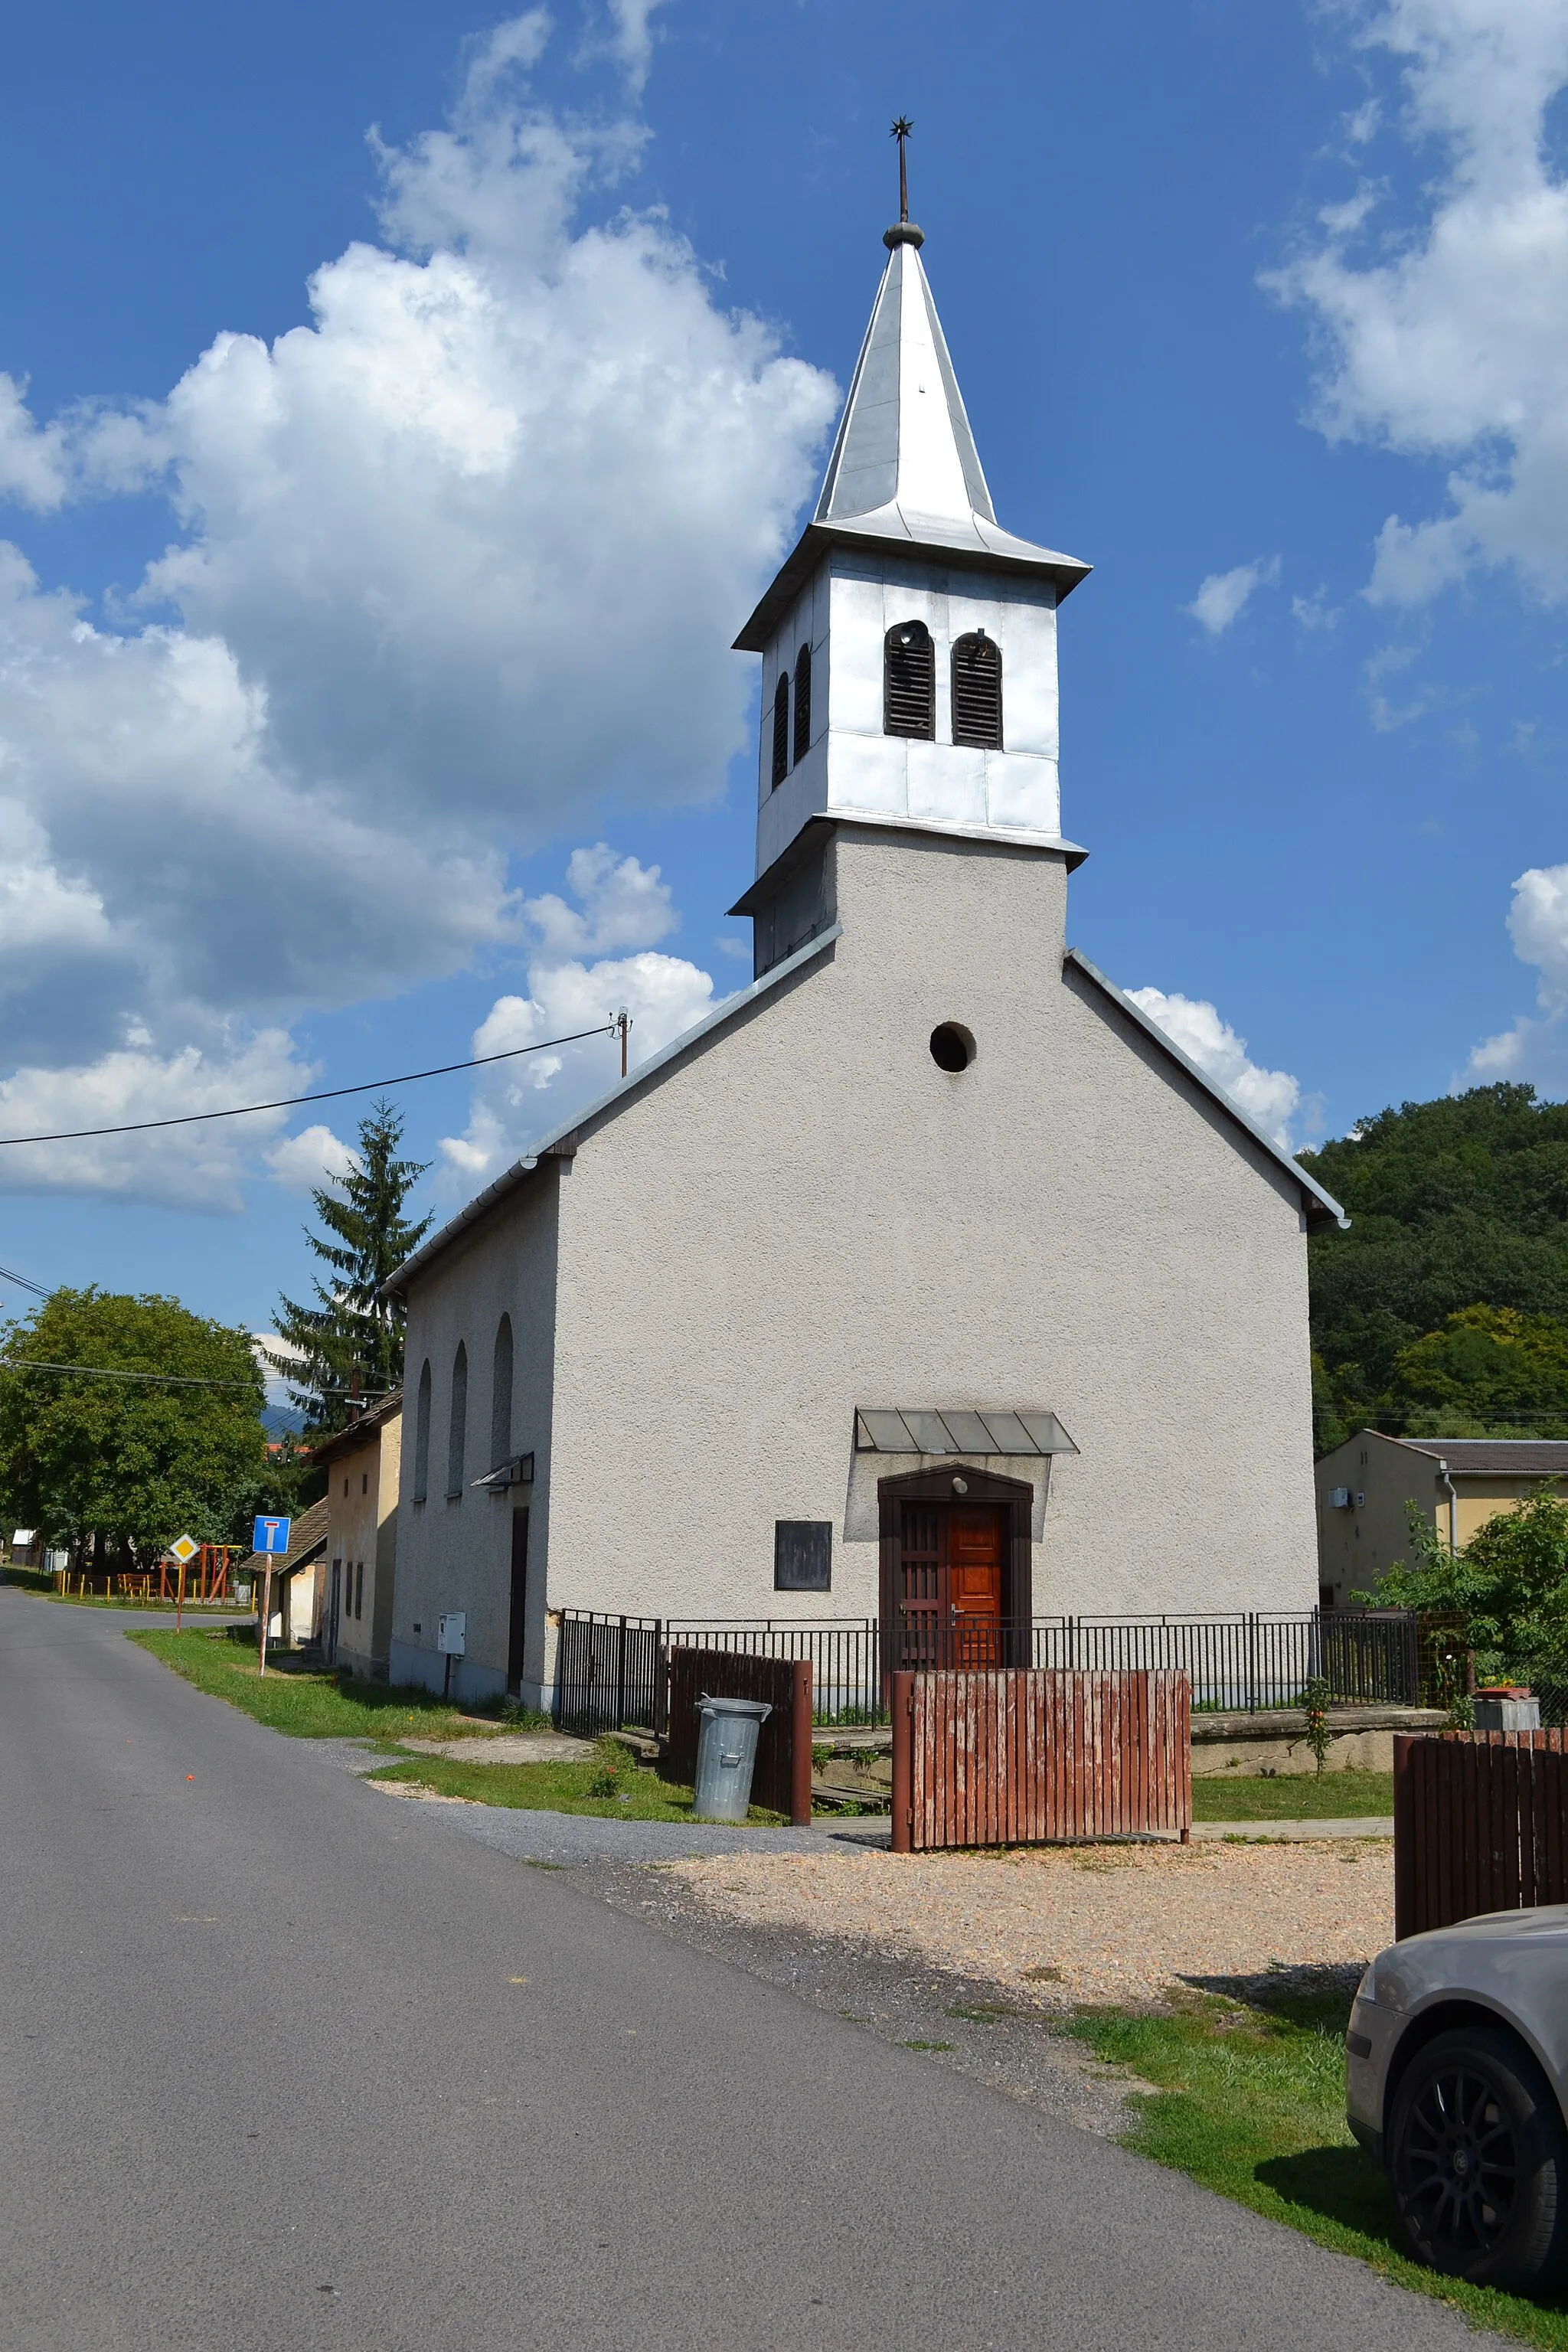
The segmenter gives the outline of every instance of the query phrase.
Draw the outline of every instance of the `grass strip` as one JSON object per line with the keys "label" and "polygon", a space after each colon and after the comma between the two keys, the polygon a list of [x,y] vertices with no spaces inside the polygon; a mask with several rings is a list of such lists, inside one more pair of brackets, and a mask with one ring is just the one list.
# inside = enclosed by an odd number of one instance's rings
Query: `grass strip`
{"label": "grass strip", "polygon": [[1298,1973],[1276,1988],[1253,1980],[1247,2000],[1195,1995],[1173,2014],[1082,2010],[1069,2027],[1103,2059],[1128,2068],[1156,2089],[1130,2099],[1136,2119],[1127,2145],[1335,2251],[1358,2257],[1398,2284],[1448,2304],[1476,2325],[1552,2352],[1568,2352],[1568,2299],[1538,2302],[1438,2275],[1409,2261],[1397,2248],[1392,2204],[1382,2174],[1353,2141],[1344,2122],[1343,2034],[1353,1987],[1329,1973],[1303,1990]]}
{"label": "grass strip", "polygon": [[[604,1741],[596,1760],[511,1765],[424,1757],[379,1768],[366,1778],[428,1790],[433,1793],[495,1806],[629,1820],[692,1822],[693,1790],[636,1763],[617,1742]],[[777,1825],[784,1817],[753,1806],[748,1817],[752,1825]]]}
{"label": "grass strip", "polygon": [[237,1627],[237,1640],[226,1630],[132,1630],[126,1635],[198,1688],[237,1707],[275,1730],[299,1738],[367,1738],[385,1741],[410,1735],[457,1738],[473,1729],[450,1703],[421,1691],[350,1680],[306,1667],[287,1653],[269,1652],[268,1675],[260,1676],[254,1631]]}
{"label": "grass strip", "polygon": [[1388,1817],[1393,1814],[1393,1774],[1369,1770],[1342,1770],[1325,1773],[1271,1777],[1232,1775],[1195,1778],[1193,1784],[1194,1818],[1200,1821],[1246,1821]]}

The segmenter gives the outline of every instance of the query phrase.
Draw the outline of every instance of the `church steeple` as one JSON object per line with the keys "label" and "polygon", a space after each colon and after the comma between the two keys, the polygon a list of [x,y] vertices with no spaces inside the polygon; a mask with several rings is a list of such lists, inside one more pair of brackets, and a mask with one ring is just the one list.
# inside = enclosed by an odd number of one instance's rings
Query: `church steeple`
{"label": "church steeple", "polygon": [[900,220],[885,233],[888,258],[812,520],[735,643],[763,656],[757,873],[764,874],[814,817],[915,824],[927,831],[1005,832],[1080,856],[1061,839],[1057,764],[1056,607],[1089,572],[1087,563],[1004,530],[996,515],[922,262],[923,232],[909,219],[902,152],[910,125],[900,118]]}

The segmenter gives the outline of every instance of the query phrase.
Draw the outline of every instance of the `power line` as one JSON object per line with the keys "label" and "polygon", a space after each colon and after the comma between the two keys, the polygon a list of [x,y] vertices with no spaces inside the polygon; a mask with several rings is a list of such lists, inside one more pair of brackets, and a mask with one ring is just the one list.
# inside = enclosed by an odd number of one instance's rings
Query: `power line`
{"label": "power line", "polygon": [[45,1287],[10,1269],[0,1265],[0,1281],[10,1283],[33,1293],[40,1297],[47,1297],[52,1294]]}
{"label": "power line", "polygon": [[[166,1375],[134,1370],[82,1366],[33,1359],[17,1359],[7,1361],[0,1359],[0,1375],[35,1370],[132,1381],[141,1381],[168,1385],[194,1385],[218,1388],[254,1390],[252,1381],[202,1376]],[[368,1405],[379,1402],[395,1391],[360,1391],[359,1402]],[[351,1395],[353,1391],[347,1388],[314,1390],[313,1393]]]}
{"label": "power line", "polygon": [[506,1059],[553,1049],[598,1035],[618,1034],[618,1019],[586,1031],[413,1073],[249,1105],[94,1129],[17,1137],[0,1137],[0,1148],[102,1138],[199,1123],[325,1101],[405,1085],[494,1064]]}

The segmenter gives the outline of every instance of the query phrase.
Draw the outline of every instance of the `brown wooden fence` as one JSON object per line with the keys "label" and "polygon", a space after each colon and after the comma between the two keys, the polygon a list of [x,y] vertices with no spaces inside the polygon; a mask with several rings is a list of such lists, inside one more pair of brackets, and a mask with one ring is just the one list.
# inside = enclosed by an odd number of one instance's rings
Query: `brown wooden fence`
{"label": "brown wooden fence", "polygon": [[795,1826],[809,1825],[811,1811],[812,1672],[810,1661],[755,1656],[724,1651],[672,1645],[669,1651],[669,1717],[668,1761],[675,1779],[695,1780],[699,1731],[698,1701],[703,1694],[766,1702],[773,1710],[761,1726],[752,1795],[753,1804],[785,1814]]}
{"label": "brown wooden fence", "polygon": [[1090,1671],[1006,1670],[901,1674],[892,1676],[893,1776],[892,1845],[895,1852],[1165,1832],[1187,1841],[1192,1819],[1189,1677],[1172,1670]]}
{"label": "brown wooden fence", "polygon": [[1568,1902],[1568,1733],[1553,1729],[1536,1732],[1472,1732],[1395,1738],[1394,1743],[1394,1807],[1395,1935],[1400,1938],[1490,1912]]}

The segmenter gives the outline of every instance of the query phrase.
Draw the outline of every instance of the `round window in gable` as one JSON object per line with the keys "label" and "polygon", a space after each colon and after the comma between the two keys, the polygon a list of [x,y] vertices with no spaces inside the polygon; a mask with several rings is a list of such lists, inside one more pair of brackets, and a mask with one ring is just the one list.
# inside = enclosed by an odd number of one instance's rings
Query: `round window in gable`
{"label": "round window in gable", "polygon": [[943,1023],[931,1031],[929,1044],[932,1059],[942,1071],[956,1074],[965,1069],[975,1057],[975,1043],[972,1034],[959,1024]]}

